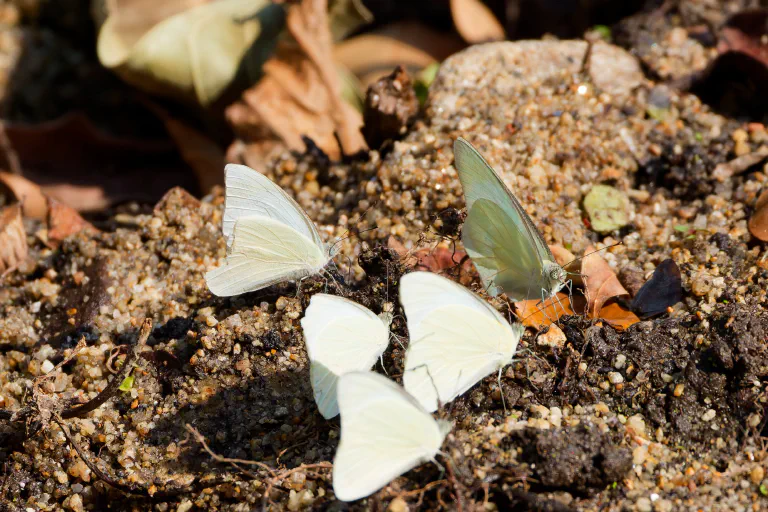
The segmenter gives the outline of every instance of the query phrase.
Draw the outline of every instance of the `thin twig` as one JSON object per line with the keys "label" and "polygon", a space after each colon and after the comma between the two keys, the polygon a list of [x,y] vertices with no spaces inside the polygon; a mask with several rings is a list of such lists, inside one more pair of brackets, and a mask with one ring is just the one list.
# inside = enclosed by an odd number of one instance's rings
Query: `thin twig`
{"label": "thin twig", "polygon": [[276,475],[273,469],[268,465],[258,461],[230,458],[224,457],[215,453],[209,446],[206,441],[204,436],[197,430],[189,424],[185,424],[185,429],[190,432],[195,439],[211,457],[214,461],[222,463],[227,463],[231,465],[248,476],[253,479],[258,479],[258,476],[238,466],[238,464],[251,465],[257,466],[266,471],[274,478]]}
{"label": "thin twig", "polygon": [[143,321],[141,326],[139,336],[136,343],[132,345],[119,372],[99,394],[91,400],[83,404],[68,408],[61,413],[61,418],[66,419],[80,417],[96,409],[117,394],[120,386],[133,369],[134,363],[145,344],[152,330],[152,320],[148,318]]}

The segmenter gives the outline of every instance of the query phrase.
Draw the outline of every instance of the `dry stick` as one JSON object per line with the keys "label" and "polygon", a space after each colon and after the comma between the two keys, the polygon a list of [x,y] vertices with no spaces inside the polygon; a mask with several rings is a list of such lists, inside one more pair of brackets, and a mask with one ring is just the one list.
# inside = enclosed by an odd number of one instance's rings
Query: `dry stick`
{"label": "dry stick", "polygon": [[209,446],[206,441],[204,436],[197,430],[189,424],[185,425],[186,430],[192,434],[195,439],[211,457],[211,458],[217,462],[230,464],[248,476],[253,479],[258,479],[258,476],[238,466],[238,464],[255,465],[268,472],[273,479],[276,476],[274,470],[268,465],[258,461],[229,458],[216,454]]}
{"label": "dry stick", "polygon": [[119,372],[99,394],[94,398],[86,403],[65,409],[61,414],[62,419],[68,419],[82,416],[96,409],[117,394],[120,386],[133,369],[134,363],[143,347],[144,347],[152,329],[152,320],[148,318],[143,321],[137,342],[131,347]]}

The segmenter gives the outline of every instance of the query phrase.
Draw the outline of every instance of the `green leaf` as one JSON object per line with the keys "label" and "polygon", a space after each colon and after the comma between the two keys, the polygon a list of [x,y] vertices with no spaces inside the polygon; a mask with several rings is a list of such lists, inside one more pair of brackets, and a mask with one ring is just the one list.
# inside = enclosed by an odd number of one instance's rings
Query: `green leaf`
{"label": "green leaf", "polygon": [[125,378],[118,388],[120,391],[127,392],[131,390],[133,386],[135,379],[134,375],[129,375],[129,376]]}
{"label": "green leaf", "polygon": [[591,30],[595,32],[605,41],[610,42],[612,37],[611,28],[605,25],[594,25]]}
{"label": "green leaf", "polygon": [[613,231],[622,227],[629,223],[629,202],[625,194],[613,187],[606,185],[595,185],[585,197],[583,204],[593,230],[599,233],[604,233]]}
{"label": "green leaf", "polygon": [[689,226],[685,225],[675,225],[674,228],[674,230],[682,233],[686,233],[692,229]]}
{"label": "green leaf", "polygon": [[650,118],[657,120],[655,121],[663,122],[667,119],[669,115],[669,111],[668,109],[651,106],[646,107],[646,112]]}
{"label": "green leaf", "polygon": [[764,496],[768,496],[768,486],[765,485],[767,484],[761,484],[759,487],[759,489],[760,493]]}
{"label": "green leaf", "polygon": [[427,99],[430,86],[436,77],[440,67],[440,63],[436,62],[427,66],[420,71],[416,77],[414,83],[414,90],[421,105],[425,104]]}

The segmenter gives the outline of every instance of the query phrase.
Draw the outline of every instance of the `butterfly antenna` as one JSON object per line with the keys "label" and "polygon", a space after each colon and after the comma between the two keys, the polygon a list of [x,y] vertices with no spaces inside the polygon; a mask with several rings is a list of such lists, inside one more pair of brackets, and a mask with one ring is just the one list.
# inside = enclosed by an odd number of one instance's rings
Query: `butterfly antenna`
{"label": "butterfly antenna", "polygon": [[497,382],[498,388],[499,386],[499,391],[501,396],[504,413],[505,417],[507,415],[507,411],[504,394],[502,386],[501,379],[502,367],[500,367],[498,371]]}
{"label": "butterfly antenna", "polygon": [[[590,252],[581,256],[582,257],[577,257],[570,261],[561,267],[564,269],[574,262],[596,253],[621,245],[623,245],[623,240],[596,250]],[[585,275],[577,272],[566,272],[567,274],[574,275]]]}

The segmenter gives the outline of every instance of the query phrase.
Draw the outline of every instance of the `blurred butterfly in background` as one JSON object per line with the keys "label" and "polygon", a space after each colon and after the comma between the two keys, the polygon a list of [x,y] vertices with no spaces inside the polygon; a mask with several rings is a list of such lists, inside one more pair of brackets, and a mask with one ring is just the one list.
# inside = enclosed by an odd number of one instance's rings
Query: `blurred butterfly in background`
{"label": "blurred butterfly in background", "polygon": [[325,419],[329,419],[339,414],[337,399],[337,384],[340,376],[349,372],[370,370],[388,346],[391,314],[383,313],[379,316],[357,303],[340,297],[324,294],[314,294],[301,322],[310,363],[310,376],[314,397],[319,410]]}
{"label": "blurred butterfly in background", "polygon": [[495,296],[505,292],[509,299],[516,302],[535,298],[545,300],[555,295],[566,283],[567,273],[556,261],[545,241],[517,199],[493,169],[473,146],[463,138],[458,138],[454,144],[455,166],[464,191],[467,215],[462,228],[462,241],[481,278],[488,293]]}
{"label": "blurred butterfly in background", "polygon": [[353,501],[367,496],[386,485],[395,478],[424,462],[433,461],[452,425],[446,421],[434,419],[417,401],[398,385],[380,374],[369,372],[351,372],[340,377],[338,385],[338,401],[341,417],[341,435],[333,465],[333,489],[337,499],[344,501]]}
{"label": "blurred butterfly in background", "polygon": [[243,165],[229,164],[225,168],[225,205],[222,228],[227,244],[227,255],[223,265],[206,273],[205,278],[210,291],[217,296],[230,296],[259,290],[284,281],[294,281],[321,273],[332,257],[331,248],[323,242],[314,224],[298,204],[280,187],[259,172]]}
{"label": "blurred butterfly in background", "polygon": [[428,412],[438,409],[438,402],[447,403],[465,392],[488,375],[510,364],[525,328],[520,324],[510,325],[492,306],[466,288],[448,279],[429,272],[411,272],[400,279],[400,300],[405,312],[410,340],[405,359],[405,369],[403,380],[405,388]]}

